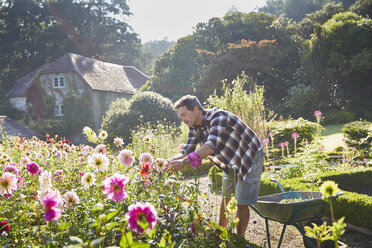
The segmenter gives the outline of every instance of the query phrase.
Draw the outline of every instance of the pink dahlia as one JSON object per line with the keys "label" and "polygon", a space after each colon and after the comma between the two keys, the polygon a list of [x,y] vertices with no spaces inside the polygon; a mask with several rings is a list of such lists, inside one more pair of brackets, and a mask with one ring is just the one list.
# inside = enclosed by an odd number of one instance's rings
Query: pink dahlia
{"label": "pink dahlia", "polygon": [[128,207],[128,213],[125,214],[126,218],[128,221],[129,226],[132,231],[137,231],[141,233],[143,232],[147,232],[154,228],[157,222],[157,212],[152,204],[146,202],[145,204],[138,202],[135,204],[133,204]]}
{"label": "pink dahlia", "polygon": [[33,175],[37,174],[40,170],[40,168],[37,163],[33,162],[29,163],[26,166],[27,171],[32,175]]}
{"label": "pink dahlia", "polygon": [[13,190],[16,190],[17,188],[17,179],[15,175],[9,172],[4,172],[2,176],[0,178],[0,195],[8,194],[12,194]]}
{"label": "pink dahlia", "polygon": [[119,202],[124,199],[125,199],[129,196],[124,188],[129,181],[129,179],[123,175],[116,174],[106,179],[105,179],[103,183],[103,193],[107,195],[108,198],[114,201]]}
{"label": "pink dahlia", "polygon": [[63,170],[56,170],[53,174],[53,180],[58,183],[59,182],[60,184],[63,180],[64,179]]}
{"label": "pink dahlia", "polygon": [[125,165],[126,166],[130,166],[132,165],[134,161],[134,157],[132,151],[125,149],[121,151],[118,157],[119,160],[121,164]]}
{"label": "pink dahlia", "polygon": [[6,221],[1,221],[0,224],[0,234],[1,236],[2,232],[6,232],[9,233],[10,227],[9,223]]}
{"label": "pink dahlia", "polygon": [[12,165],[8,165],[4,168],[4,172],[11,172],[15,174],[15,175],[19,175],[18,174],[20,171],[21,170],[17,167],[11,164]]}
{"label": "pink dahlia", "polygon": [[23,185],[23,178],[19,176],[17,176],[17,189],[19,190]]}
{"label": "pink dahlia", "polygon": [[106,145],[102,144],[99,144],[99,146],[98,144],[94,150],[94,153],[98,153],[105,154],[106,152]]}
{"label": "pink dahlia", "polygon": [[139,158],[140,164],[143,165],[145,163],[149,163],[151,166],[154,160],[153,157],[150,153],[142,153]]}
{"label": "pink dahlia", "polygon": [[42,199],[42,205],[45,213],[44,218],[44,219],[48,221],[57,220],[61,217],[62,213],[62,209],[60,209],[60,207],[62,204],[57,194],[53,192],[48,192]]}

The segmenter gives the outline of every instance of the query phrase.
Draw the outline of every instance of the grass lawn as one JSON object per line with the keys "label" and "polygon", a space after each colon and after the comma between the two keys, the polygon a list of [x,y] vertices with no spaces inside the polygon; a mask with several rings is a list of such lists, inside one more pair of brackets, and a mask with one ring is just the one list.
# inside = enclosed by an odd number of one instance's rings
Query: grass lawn
{"label": "grass lawn", "polygon": [[344,137],[342,131],[342,129],[345,124],[333,124],[335,125],[330,125],[323,127],[326,129],[322,131],[322,142],[324,146],[327,151],[331,151],[335,149],[336,147],[340,146],[344,146],[345,144],[343,141]]}

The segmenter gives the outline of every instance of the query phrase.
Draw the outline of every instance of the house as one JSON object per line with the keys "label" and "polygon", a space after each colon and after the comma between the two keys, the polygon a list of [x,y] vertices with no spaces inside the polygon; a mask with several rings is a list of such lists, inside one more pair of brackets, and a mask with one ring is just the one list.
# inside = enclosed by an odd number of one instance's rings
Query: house
{"label": "house", "polygon": [[31,138],[35,136],[36,137],[41,137],[40,133],[35,132],[27,127],[6,116],[0,116],[0,132],[1,134],[0,139],[1,141],[3,139],[3,135],[7,135],[9,137],[19,136],[24,137]]}
{"label": "house", "polygon": [[102,117],[112,101],[118,98],[123,98],[130,99],[137,90],[149,80],[151,79],[133,66],[125,66],[101,61],[80,55],[71,53],[68,53],[53,62],[45,64],[34,71],[17,80],[7,95],[12,105],[16,108],[30,114],[33,119],[40,120],[47,117],[45,113],[47,108],[51,109],[56,119],[57,118],[64,115],[64,104],[63,100],[68,94],[73,95],[78,99],[85,98],[91,105],[93,112],[93,120],[95,124],[95,129],[99,128],[102,121]]}

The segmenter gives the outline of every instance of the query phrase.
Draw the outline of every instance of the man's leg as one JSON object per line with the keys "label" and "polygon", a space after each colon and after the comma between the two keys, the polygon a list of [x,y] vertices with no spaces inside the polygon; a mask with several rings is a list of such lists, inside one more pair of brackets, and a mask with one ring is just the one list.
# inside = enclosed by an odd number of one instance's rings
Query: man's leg
{"label": "man's leg", "polygon": [[248,205],[237,205],[237,216],[239,219],[238,223],[237,224],[237,234],[242,235],[240,236],[245,236],[245,234],[248,224],[250,216],[249,208]]}
{"label": "man's leg", "polygon": [[227,221],[228,223],[225,212],[226,210],[225,206],[227,206],[227,205],[231,199],[232,198],[226,198],[222,197],[222,199],[220,207],[220,212],[219,225],[225,227],[227,226]]}

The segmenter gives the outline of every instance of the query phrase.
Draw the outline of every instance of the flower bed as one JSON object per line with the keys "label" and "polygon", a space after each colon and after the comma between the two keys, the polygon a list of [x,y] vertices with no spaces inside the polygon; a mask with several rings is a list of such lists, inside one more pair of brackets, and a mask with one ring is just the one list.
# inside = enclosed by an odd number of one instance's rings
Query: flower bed
{"label": "flower bed", "polygon": [[18,137],[12,140],[5,138],[0,146],[0,247],[44,246],[59,247],[77,244],[81,246],[164,247],[182,246],[187,247],[217,247],[222,244],[231,247],[246,247],[247,241],[233,233],[231,226],[226,229],[213,223],[202,210],[197,200],[200,195],[197,183],[190,185],[182,184],[181,173],[168,174],[164,169],[166,162],[161,158],[154,158],[152,152],[137,154],[128,149],[123,149],[121,140],[116,138],[114,149],[110,149],[109,145],[104,143],[106,133],[99,133],[97,146],[81,145],[75,146],[66,142],[50,139],[46,142],[38,139],[22,139]]}

